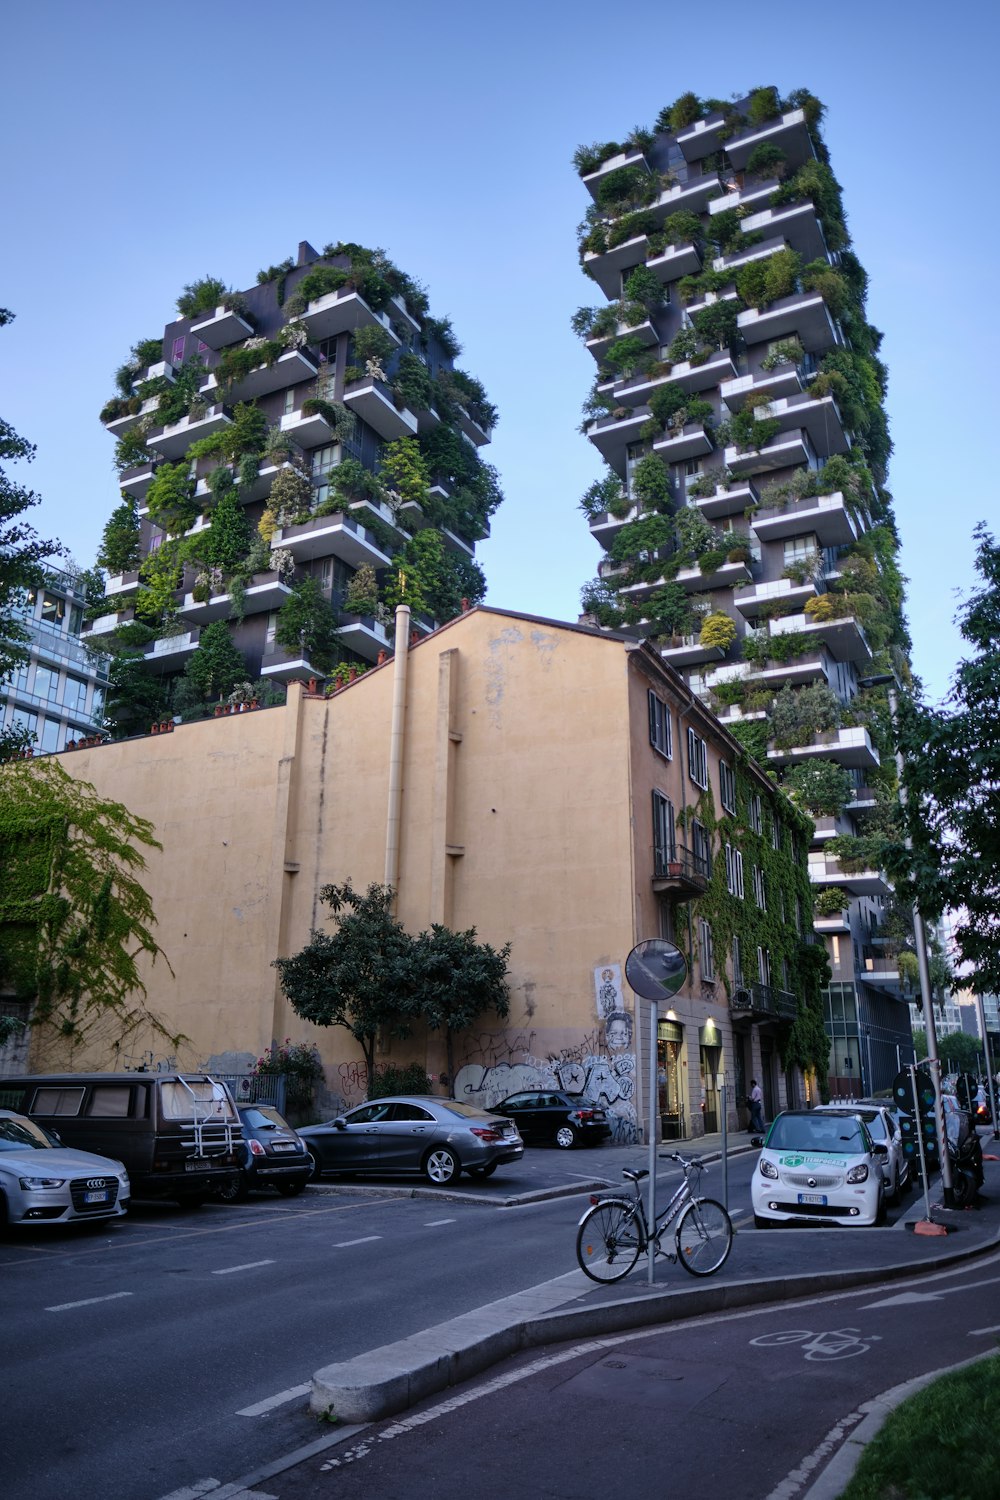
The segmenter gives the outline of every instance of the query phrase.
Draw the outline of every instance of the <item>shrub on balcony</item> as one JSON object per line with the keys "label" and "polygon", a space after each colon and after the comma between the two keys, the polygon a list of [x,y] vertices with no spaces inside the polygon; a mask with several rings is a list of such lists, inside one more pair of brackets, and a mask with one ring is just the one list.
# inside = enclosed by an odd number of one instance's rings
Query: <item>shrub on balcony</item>
{"label": "shrub on balcony", "polygon": [[804,606],[804,612],[809,619],[816,623],[832,620],[837,615],[837,605],[833,595],[825,593],[809,599]]}
{"label": "shrub on balcony", "polygon": [[619,502],[624,501],[626,515],[632,503],[628,496],[623,496],[621,479],[615,472],[609,471],[603,478],[595,481],[591,484],[580,499],[579,508],[589,521],[593,522],[603,515],[615,513],[610,508]]}
{"label": "shrub on balcony", "polygon": [[777,341],[761,362],[761,368],[769,372],[789,364],[798,365],[803,361],[805,352],[798,338],[791,338]]}
{"label": "shrub on balcony", "polygon": [[816,648],[815,642],[806,632],[796,631],[789,631],[767,637],[767,649],[764,654],[764,659],[769,659],[780,664],[784,664],[797,658],[814,652]]}
{"label": "shrub on balcony", "polygon": [[842,888],[834,886],[818,890],[813,899],[813,912],[815,917],[820,919],[838,916],[843,911],[847,909],[850,903],[850,897]]}
{"label": "shrub on balcony", "polygon": [[787,171],[787,158],[785,152],[773,142],[762,142],[752,150],[746,164],[747,173],[758,176],[768,176],[782,179]]}
{"label": "shrub on balcony", "polygon": [[627,165],[610,172],[597,184],[595,198],[599,208],[608,213],[616,213],[631,209],[636,209],[649,204],[658,196],[660,189],[659,179],[638,165]]}
{"label": "shrub on balcony", "polygon": [[770,204],[776,207],[805,200],[812,201],[822,224],[828,247],[832,250],[843,250],[849,242],[842,206],[840,188],[828,164],[820,160],[809,160],[770,195]]}
{"label": "shrub on balcony", "polygon": [[[615,537],[609,550],[609,555],[613,561],[621,563],[630,562],[640,559],[653,559],[673,542],[674,530],[671,520],[664,516],[655,514],[642,517],[622,528]],[[658,564],[656,576],[660,576]]]}
{"label": "shrub on balcony", "polygon": [[624,622],[624,615],[617,592],[609,582],[599,578],[585,585],[581,592],[581,610],[583,614],[591,616],[602,627],[612,629],[617,628]]}
{"label": "shrub on balcony", "polygon": [[[635,238],[656,232],[658,226],[656,216],[650,212],[641,210],[624,214],[607,230],[606,241],[608,250]],[[651,177],[649,181],[655,181]]]}
{"label": "shrub on balcony", "polygon": [[185,286],[176,301],[177,313],[184,318],[193,318],[202,313],[212,312],[225,302],[232,304],[233,295],[228,293],[225,283],[217,278],[207,276]]}
{"label": "shrub on balcony", "polygon": [[886,840],[883,834],[875,833],[860,836],[848,835],[838,835],[827,841],[824,847],[838,862],[845,874],[858,874],[865,871],[881,869],[886,849]]}
{"label": "shrub on balcony", "polygon": [[732,273],[727,271],[717,271],[709,267],[696,274],[687,275],[678,281],[676,287],[678,298],[685,307],[710,293],[717,295],[730,287],[733,282]]}
{"label": "shrub on balcony", "polygon": [[141,528],[137,510],[137,502],[131,497],[123,497],[122,502],[112,513],[105,525],[96,561],[99,567],[103,568],[113,577],[137,570],[142,556],[141,541]]}
{"label": "shrub on balcony", "polygon": [[635,463],[631,475],[631,490],[636,499],[643,507],[660,511],[669,509],[673,499],[669,468],[656,453],[647,453]]}
{"label": "shrub on balcony", "polygon": [[783,786],[797,804],[804,808],[814,817],[838,817],[852,797],[853,785],[848,769],[833,760],[814,760],[789,767],[783,781]]}
{"label": "shrub on balcony", "polygon": [[353,575],[346,588],[344,598],[344,608],[347,612],[369,617],[375,616],[379,604],[377,580],[374,568],[368,564],[362,564]]}
{"label": "shrub on balcony", "polygon": [[781,577],[788,579],[798,586],[802,586],[816,578],[821,570],[822,560],[818,552],[813,550],[803,556],[794,559],[786,565],[782,571]]}
{"label": "shrub on balcony", "polygon": [[690,91],[682,94],[671,104],[664,107],[656,118],[655,127],[658,132],[677,133],[705,116],[705,107],[697,95]]}
{"label": "shrub on balcony", "polygon": [[681,386],[673,381],[659,387],[651,393],[648,404],[651,414],[662,430],[683,420],[679,415],[687,409],[688,395]]}
{"label": "shrub on balcony", "polygon": [[[391,358],[397,346],[390,333],[382,325],[373,324],[357,328],[352,337],[353,357],[369,374],[381,379],[385,379],[383,367]],[[374,365],[376,370],[369,369],[369,365]]]}
{"label": "shrub on balcony", "polygon": [[692,632],[695,621],[690,599],[682,584],[667,582],[643,604],[635,606],[637,618],[644,616],[651,621],[657,634],[668,634],[674,637],[681,637]]}
{"label": "shrub on balcony", "polygon": [[706,231],[709,238],[716,248],[719,255],[729,255],[737,253],[752,243],[751,238],[743,233],[740,222],[748,215],[745,206],[723,210],[710,218]]}
{"label": "shrub on balcony", "polygon": [[715,467],[702,472],[693,483],[688,484],[687,492],[688,498],[708,498],[714,496],[719,488],[728,489],[732,481],[732,476],[728,470],[723,467]]}
{"label": "shrub on balcony", "polygon": [[781,111],[781,101],[774,86],[756,87],[750,94],[747,107],[747,119],[752,126],[760,126],[777,117]]}
{"label": "shrub on balcony", "polygon": [[618,142],[611,141],[578,146],[573,154],[572,163],[579,176],[584,177],[598,170],[605,160],[621,153],[623,148]]}
{"label": "shrub on balcony", "polygon": [[275,340],[253,338],[245,341],[242,345],[225,348],[221,353],[215,372],[219,386],[224,388],[243,380],[253,371],[263,366],[271,367],[285,351],[283,344]]}
{"label": "shrub on balcony", "polygon": [[400,390],[406,405],[413,411],[428,410],[435,406],[436,392],[435,384],[424,362],[409,351],[401,355],[394,378],[396,387]]}
{"label": "shrub on balcony", "polygon": [[147,492],[146,502],[151,520],[170,535],[177,535],[192,527],[199,513],[199,505],[194,498],[195,483],[190,477],[190,466],[186,460],[176,463],[163,463],[157,470]]}
{"label": "shrub on balcony", "polygon": [[853,299],[848,283],[843,275],[825,260],[818,259],[809,263],[802,269],[801,276],[803,290],[809,292],[819,292],[833,317],[841,320],[851,307]]}
{"label": "shrub on balcony", "polygon": [[277,526],[282,528],[310,520],[313,489],[309,479],[294,467],[280,469],[273,481],[268,504],[276,518]]}
{"label": "shrub on balcony", "polygon": [[731,647],[737,638],[738,632],[734,620],[723,611],[713,611],[703,619],[699,634],[699,643],[706,648],[720,648],[725,651]]}
{"label": "shrub on balcony", "polygon": [[697,563],[700,571],[706,576],[718,571],[726,562],[726,553],[722,548],[714,547],[708,549],[697,558]]}
{"label": "shrub on balcony", "polygon": [[810,744],[815,736],[838,728],[841,717],[841,704],[831,689],[822,681],[796,689],[786,685],[775,697],[771,718],[772,736],[778,748],[785,749]]}
{"label": "shrub on balcony", "polygon": [[380,471],[380,475],[398,504],[414,504],[422,506],[426,503],[428,489],[430,485],[430,470],[417,440],[412,437],[402,437],[386,445],[383,450]]}
{"label": "shrub on balcony", "polygon": [[666,243],[673,245],[692,244],[700,244],[705,232],[701,221],[697,215],[690,211],[682,210],[669,215],[664,221],[660,231]]}
{"label": "shrub on balcony", "polygon": [[671,363],[680,363],[690,360],[694,360],[700,349],[700,339],[693,328],[681,328],[674,337],[668,349],[668,358]]}
{"label": "shrub on balcony", "polygon": [[718,535],[712,526],[697,509],[687,506],[678,511],[674,519],[674,525],[679,555],[686,561],[693,562],[712,548]]}
{"label": "shrub on balcony", "polygon": [[341,442],[350,437],[355,429],[355,418],[348,408],[339,402],[333,402],[317,396],[308,398],[302,403],[301,412],[303,416],[317,415],[324,418],[331,430],[332,441]]}
{"label": "shrub on balcony", "polygon": [[708,345],[722,349],[730,345],[736,337],[738,330],[738,303],[732,299],[716,302],[698,310],[693,314],[692,321],[699,337]]}
{"label": "shrub on balcony", "polygon": [[742,679],[729,679],[717,683],[713,683],[710,690],[713,704],[718,707],[738,706],[743,704],[748,692],[748,683]]}
{"label": "shrub on balcony", "polygon": [[781,298],[789,296],[795,292],[802,260],[794,250],[784,249],[762,259],[749,261],[738,269],[735,279],[737,292],[745,304],[758,310]]}
{"label": "shrub on balcony", "polygon": [[655,274],[643,265],[636,268],[625,282],[623,290],[626,301],[639,303],[648,310],[653,310],[662,305],[664,298],[664,287]]}
{"label": "shrub on balcony", "polygon": [[637,335],[627,335],[612,344],[603,357],[603,365],[612,373],[619,377],[636,370],[641,371],[652,364],[653,357],[647,345]]}

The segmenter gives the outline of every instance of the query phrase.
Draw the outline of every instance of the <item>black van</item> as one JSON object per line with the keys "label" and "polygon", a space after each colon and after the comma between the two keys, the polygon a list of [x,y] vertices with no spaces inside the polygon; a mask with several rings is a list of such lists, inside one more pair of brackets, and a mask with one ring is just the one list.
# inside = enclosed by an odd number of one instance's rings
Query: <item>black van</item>
{"label": "black van", "polygon": [[170,1199],[185,1203],[203,1201],[236,1178],[243,1154],[242,1126],[228,1085],[205,1074],[158,1073],[62,1074],[0,1078],[0,1106],[24,1114],[53,1131],[66,1146],[118,1159],[128,1170],[134,1198]]}

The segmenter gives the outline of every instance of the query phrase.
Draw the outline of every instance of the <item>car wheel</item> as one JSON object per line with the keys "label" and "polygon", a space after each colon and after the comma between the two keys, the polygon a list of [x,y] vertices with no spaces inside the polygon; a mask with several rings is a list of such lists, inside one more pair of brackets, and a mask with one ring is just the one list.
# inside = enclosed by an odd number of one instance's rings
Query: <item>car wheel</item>
{"label": "car wheel", "polygon": [[891,1191],[886,1191],[885,1196],[885,1200],[888,1205],[893,1207],[899,1204],[901,1197],[901,1186],[899,1178],[899,1170],[897,1165]]}
{"label": "car wheel", "polygon": [[221,1203],[234,1204],[245,1202],[249,1195],[249,1185],[245,1172],[241,1172],[213,1191],[212,1197]]}
{"label": "car wheel", "polygon": [[774,1222],[755,1214],[754,1217],[754,1227],[757,1229],[768,1229],[774,1226]]}
{"label": "car wheel", "polygon": [[467,1168],[469,1175],[477,1179],[483,1179],[491,1177],[497,1169],[498,1163],[494,1162],[487,1165]]}
{"label": "car wheel", "polygon": [[280,1195],[284,1197],[289,1197],[296,1196],[304,1191],[306,1183],[302,1181],[284,1182],[276,1184],[277,1190]]}
{"label": "car wheel", "polygon": [[555,1142],[558,1147],[565,1149],[570,1149],[575,1146],[577,1139],[576,1133],[569,1125],[560,1127],[555,1136]]}
{"label": "car wheel", "polygon": [[308,1153],[311,1166],[311,1181],[317,1182],[321,1179],[322,1173],[322,1169],[319,1158],[311,1148]]}
{"label": "car wheel", "polygon": [[973,1177],[968,1172],[953,1167],[953,1194],[954,1202],[957,1207],[963,1208],[971,1204],[976,1195],[976,1185]]}
{"label": "car wheel", "polygon": [[873,1222],[873,1227],[883,1227],[886,1222],[886,1196],[884,1191],[880,1194],[876,1213]]}
{"label": "car wheel", "polygon": [[447,1185],[457,1178],[461,1169],[458,1158],[452,1150],[446,1147],[434,1147],[425,1157],[423,1168],[426,1177],[433,1185]]}

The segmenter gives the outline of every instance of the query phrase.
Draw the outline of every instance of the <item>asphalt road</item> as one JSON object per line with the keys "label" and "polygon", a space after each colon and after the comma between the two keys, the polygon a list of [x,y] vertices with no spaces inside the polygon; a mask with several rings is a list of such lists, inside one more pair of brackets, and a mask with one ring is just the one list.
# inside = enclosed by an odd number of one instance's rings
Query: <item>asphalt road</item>
{"label": "asphalt road", "polygon": [[647,1329],[518,1356],[460,1391],[368,1428],[309,1463],[256,1485],[253,1493],[291,1500],[438,1500],[443,1493],[517,1493],[538,1500],[582,1500],[609,1494],[684,1500],[714,1494],[785,1500],[803,1496],[841,1442],[862,1421],[862,1404],[906,1381],[995,1350],[1000,1344],[1000,1255],[955,1270],[915,1280]]}
{"label": "asphalt road", "polygon": [[[316,1369],[416,1332],[574,1269],[575,1223],[589,1200],[586,1193],[507,1208],[499,1206],[512,1187],[497,1175],[484,1193],[478,1184],[444,1195],[386,1196],[386,1188],[311,1190],[299,1198],[256,1197],[243,1207],[139,1206],[124,1223],[72,1232],[18,1234],[0,1244],[5,1369],[19,1371],[4,1395],[3,1471],[6,1491],[19,1500],[109,1500],[155,1500],[201,1477],[240,1474],[316,1438],[316,1423],[306,1412],[307,1385]],[[730,1202],[740,1234],[723,1275],[737,1277],[796,1268],[825,1241],[823,1232],[757,1233],[751,1229],[748,1182],[756,1155],[729,1160]],[[535,1191],[574,1172],[585,1182],[601,1164],[594,1153],[537,1152],[520,1182]],[[859,1231],[873,1247],[890,1244],[883,1231]],[[664,1195],[677,1177],[676,1168],[663,1166]],[[721,1193],[721,1174],[716,1167],[705,1189]],[[657,1279],[683,1276],[677,1268],[657,1266]],[[619,1181],[622,1153],[607,1153]],[[628,1290],[645,1274],[641,1267],[629,1278]]]}

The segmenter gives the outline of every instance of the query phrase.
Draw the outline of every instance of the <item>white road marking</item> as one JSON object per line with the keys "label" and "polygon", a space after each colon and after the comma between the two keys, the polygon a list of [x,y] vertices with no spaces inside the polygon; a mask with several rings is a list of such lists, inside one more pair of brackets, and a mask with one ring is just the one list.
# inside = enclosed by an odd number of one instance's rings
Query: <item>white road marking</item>
{"label": "white road marking", "polygon": [[1000,1332],[1000,1325],[995,1325],[990,1327],[972,1330],[969,1331],[969,1336],[977,1336],[990,1334]]}
{"label": "white road marking", "polygon": [[872,1304],[868,1304],[859,1310],[875,1307],[921,1302],[931,1300],[937,1300],[945,1296],[996,1284],[1000,1278],[991,1278],[977,1282],[961,1284],[956,1286],[943,1288],[939,1292],[925,1293],[904,1292],[883,1301]]}
{"label": "white road marking", "polygon": [[425,1227],[436,1227],[454,1223],[457,1221],[453,1218],[446,1218],[433,1221],[426,1221]]}
{"label": "white road marking", "polygon": [[46,1311],[57,1312],[132,1296],[132,1292],[120,1292],[100,1297],[96,1297],[45,1307]]}
{"label": "white road marking", "polygon": [[265,1259],[251,1263],[247,1263],[215,1270],[211,1274],[218,1275],[231,1274],[246,1270],[274,1264],[274,1259]]}
{"label": "white road marking", "polygon": [[342,1242],[337,1242],[333,1244],[332,1248],[347,1248],[353,1246],[371,1242],[382,1239],[382,1235],[373,1235]]}
{"label": "white road marking", "polygon": [[246,1408],[238,1410],[235,1414],[240,1416],[251,1417],[261,1415],[280,1406],[310,1393],[311,1389],[311,1381],[274,1395]]}

